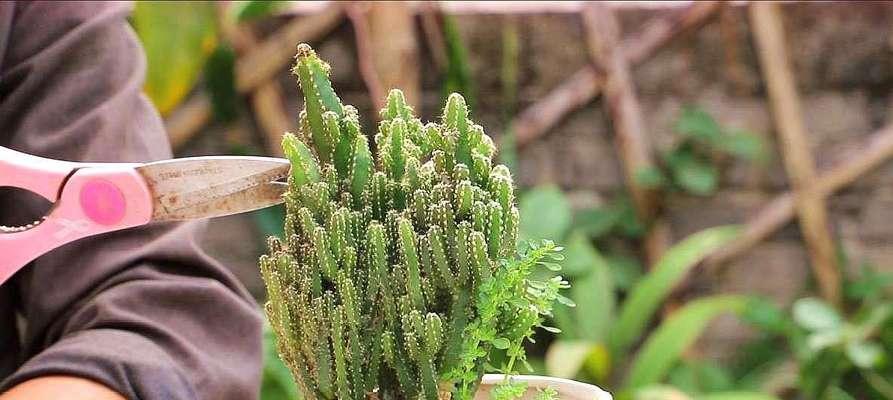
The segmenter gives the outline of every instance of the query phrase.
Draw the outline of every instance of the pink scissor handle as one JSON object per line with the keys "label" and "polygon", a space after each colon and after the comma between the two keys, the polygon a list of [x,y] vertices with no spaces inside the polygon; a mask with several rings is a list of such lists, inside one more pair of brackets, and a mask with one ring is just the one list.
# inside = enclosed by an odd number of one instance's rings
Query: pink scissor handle
{"label": "pink scissor handle", "polygon": [[[2,159],[0,163],[0,186],[13,186],[25,188],[57,202],[50,214],[38,225],[25,231],[13,233],[0,233],[0,284],[6,281],[17,271],[38,257],[60,246],[85,237],[147,224],[152,216],[152,196],[144,180],[134,168],[135,164],[86,164],[68,163],[75,168],[80,167],[65,181],[71,170],[65,174],[55,189],[39,179],[56,180],[63,169],[56,166],[42,168],[5,167]],[[52,193],[56,193],[64,182],[64,187],[57,201]],[[33,157],[40,161],[48,161],[47,165],[52,165],[54,161]],[[9,173],[22,176],[10,178]],[[31,163],[35,159],[20,159]],[[3,157],[9,153],[0,153]]]}
{"label": "pink scissor handle", "polygon": [[0,147],[0,187],[6,186],[26,189],[39,195],[52,202],[56,201],[63,183],[73,170],[79,167],[79,163],[53,160],[30,155],[12,150],[4,147]]}

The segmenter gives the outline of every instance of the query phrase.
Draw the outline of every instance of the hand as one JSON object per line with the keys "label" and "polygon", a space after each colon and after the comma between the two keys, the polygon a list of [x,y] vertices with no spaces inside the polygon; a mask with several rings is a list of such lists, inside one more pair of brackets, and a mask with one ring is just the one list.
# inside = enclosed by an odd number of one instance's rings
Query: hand
{"label": "hand", "polygon": [[0,394],[0,400],[33,400],[56,399],[79,400],[125,400],[125,398],[116,392],[98,383],[86,379],[67,376],[47,376],[30,380],[17,385],[7,392]]}

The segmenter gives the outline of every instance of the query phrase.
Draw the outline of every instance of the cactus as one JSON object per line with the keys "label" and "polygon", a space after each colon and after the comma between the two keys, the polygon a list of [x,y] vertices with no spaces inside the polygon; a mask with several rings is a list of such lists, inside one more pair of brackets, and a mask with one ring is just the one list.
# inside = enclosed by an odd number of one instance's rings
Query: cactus
{"label": "cactus", "polygon": [[328,78],[328,67],[308,45],[299,45],[294,72],[304,93],[305,108],[300,114],[298,134],[285,133],[282,147],[292,164],[287,195],[283,237],[269,239],[269,253],[261,258],[260,265],[269,295],[265,310],[279,338],[279,353],[293,374],[302,394],[309,399],[408,399],[471,398],[493,348],[509,348],[512,359],[523,358],[521,343],[540,322],[565,282],[558,278],[550,284],[528,282],[529,268],[561,250],[550,243],[525,251],[522,260],[516,260],[518,217],[511,175],[506,167],[491,163],[496,149],[481,127],[470,120],[464,99],[456,93],[448,97],[441,122],[424,124],[417,118],[399,90],[390,91],[374,140],[375,152],[361,130],[356,109],[340,102]]}

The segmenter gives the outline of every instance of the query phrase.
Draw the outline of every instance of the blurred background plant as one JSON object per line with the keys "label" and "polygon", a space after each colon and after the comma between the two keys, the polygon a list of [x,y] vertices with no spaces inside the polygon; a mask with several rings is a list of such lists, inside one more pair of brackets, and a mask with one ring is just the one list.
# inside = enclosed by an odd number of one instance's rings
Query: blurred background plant
{"label": "blurred background plant", "polygon": [[[278,154],[282,132],[295,130],[300,101],[289,72],[297,42],[311,42],[331,64],[333,81],[362,115],[375,115],[388,88],[400,87],[423,118],[433,119],[450,90],[462,93],[487,130],[499,143],[499,158],[519,179],[523,238],[553,240],[567,247],[563,273],[570,277],[577,308],[556,313],[553,323],[565,331],[561,340],[542,334],[529,350],[534,371],[601,384],[622,399],[893,399],[892,236],[893,129],[887,125],[893,85],[893,7],[889,4],[730,4],[707,2],[684,4],[549,2],[334,3],[277,1],[137,2],[131,22],[147,50],[146,92],[162,113],[176,154]],[[264,237],[281,233],[282,209],[274,209],[215,221],[205,245],[260,297],[262,292],[256,265]],[[295,398],[287,371],[273,355],[272,335],[268,335],[263,399]],[[377,121],[369,118],[361,123],[371,132]],[[865,263],[849,263],[842,250]]]}

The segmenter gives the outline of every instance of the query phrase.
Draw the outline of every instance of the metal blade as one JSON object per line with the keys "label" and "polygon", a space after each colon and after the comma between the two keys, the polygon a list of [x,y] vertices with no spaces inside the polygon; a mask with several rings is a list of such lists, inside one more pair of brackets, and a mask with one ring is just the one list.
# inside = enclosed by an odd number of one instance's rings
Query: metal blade
{"label": "metal blade", "polygon": [[153,220],[161,221],[206,218],[234,214],[259,209],[280,203],[282,194],[286,191],[286,184],[274,182],[287,176],[290,166],[289,162],[283,159],[259,157],[195,157],[151,163],[136,168],[146,181],[153,194],[154,200]]}

